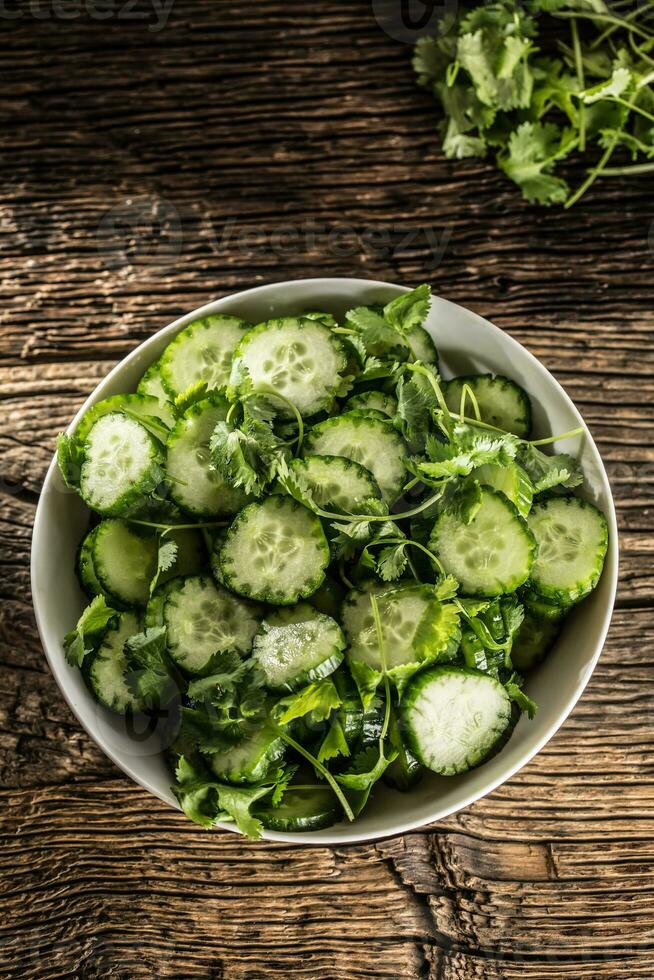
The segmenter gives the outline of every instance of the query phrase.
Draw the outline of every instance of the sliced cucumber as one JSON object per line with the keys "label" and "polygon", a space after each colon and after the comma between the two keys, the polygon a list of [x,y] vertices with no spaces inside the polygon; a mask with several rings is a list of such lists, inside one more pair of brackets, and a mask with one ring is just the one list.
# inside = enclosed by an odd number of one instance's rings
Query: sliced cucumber
{"label": "sliced cucumber", "polygon": [[254,812],[266,829],[283,832],[314,831],[333,825],[343,816],[338,801],[329,787],[311,786],[295,788],[292,784],[284,795],[280,805],[274,808],[270,805],[261,806]]}
{"label": "sliced cucumber", "polygon": [[386,667],[391,677],[405,675],[405,667],[453,659],[460,641],[459,618],[453,605],[438,602],[429,586],[386,586],[374,585],[367,591],[354,591],[349,594],[343,606],[342,621],[348,644],[347,657],[350,664],[361,662],[379,673],[383,666],[370,596],[371,592],[376,595],[382,629]]}
{"label": "sliced cucumber", "polygon": [[397,752],[397,756],[384,772],[383,780],[386,784],[401,792],[407,792],[417,784],[423,773],[423,767],[407,746],[402,735],[402,728],[395,706],[391,710],[388,732],[390,748]]}
{"label": "sliced cucumber", "polygon": [[173,579],[158,587],[148,601],[144,614],[144,628],[149,628],[164,625],[164,609],[167,596],[175,580]]}
{"label": "sliced cucumber", "polygon": [[399,496],[406,478],[405,462],[408,452],[404,440],[388,423],[376,418],[368,418],[355,413],[346,413],[338,417],[328,419],[313,427],[305,442],[305,454],[340,456],[353,460],[368,469],[373,475],[385,498],[391,502]]}
{"label": "sliced cucumber", "polygon": [[526,517],[531,509],[533,498],[533,486],[525,471],[515,463],[510,463],[506,465],[492,464],[485,464],[473,470],[472,475],[478,482],[504,494],[515,506],[522,517]]}
{"label": "sliced cucumber", "polygon": [[340,616],[341,605],[345,596],[345,590],[336,580],[327,574],[323,583],[312,595],[308,600],[311,605],[320,612],[338,620]]}
{"label": "sliced cucumber", "polygon": [[536,541],[530,529],[513,504],[503,494],[483,488],[481,505],[468,525],[454,511],[446,510],[436,520],[430,538],[430,547],[439,558],[447,572],[458,579],[463,594],[492,597],[514,591],[529,578],[536,552]]}
{"label": "sliced cucumber", "polygon": [[[531,431],[531,405],[528,395],[519,385],[507,378],[499,375],[479,374],[458,377],[444,384],[443,390],[446,402],[451,411],[459,413],[463,386],[468,385],[476,398],[482,421],[526,439]],[[472,400],[467,396],[465,414],[467,418],[474,419],[475,415]]]}
{"label": "sliced cucumber", "polygon": [[93,542],[97,528],[94,528],[87,534],[82,543],[79,550],[77,567],[79,580],[82,587],[89,597],[93,597],[102,593],[102,587],[97,577],[93,564]]}
{"label": "sliced cucumber", "polygon": [[206,382],[208,390],[224,388],[229,382],[234,351],[245,333],[249,328],[249,324],[237,317],[226,315],[210,315],[194,321],[185,327],[166,348],[160,360],[160,372],[163,385],[171,400],[198,382]]}
{"label": "sliced cucumber", "polygon": [[164,623],[167,628],[169,654],[181,668],[190,674],[203,673],[213,654],[219,651],[233,650],[243,656],[249,653],[254,636],[259,626],[260,616],[257,608],[232,595],[207,576],[193,576],[173,580],[167,592],[163,612]]}
{"label": "sliced cucumber", "polygon": [[[346,357],[341,344],[329,328],[319,321],[300,317],[287,317],[268,321],[255,327],[244,336],[235,354],[232,375],[234,385],[241,386],[243,372],[255,387],[270,387],[292,403],[303,416],[310,416],[331,406],[341,384],[341,375],[346,366]],[[283,416],[292,417],[291,409],[282,405],[278,409]]]}
{"label": "sliced cucumber", "polygon": [[462,773],[482,763],[490,756],[511,722],[512,711],[510,699],[503,685],[492,677],[477,670],[448,666],[431,668],[414,676],[409,682],[400,709],[400,714],[404,732],[410,749],[424,766],[445,776]]}
{"label": "sliced cucumber", "polygon": [[552,497],[544,502],[535,504],[528,518],[529,526],[535,537],[538,547],[538,553],[531,572],[530,584],[534,591],[559,603],[574,603],[580,601],[595,588],[601,575],[608,545],[608,529],[605,517],[591,504],[576,497]]}
{"label": "sliced cucumber", "polygon": [[270,496],[243,509],[229,528],[220,552],[219,565],[226,585],[240,595],[280,605],[290,605],[313,594],[324,580],[326,568],[329,562],[329,548],[319,519],[298,503],[285,496]]}
{"label": "sliced cucumber", "polygon": [[234,784],[255,783],[263,780],[272,767],[283,757],[287,745],[275,730],[264,725],[253,729],[244,739],[232,747],[211,755],[210,764],[213,771],[220,780]]}
{"label": "sliced cucumber", "polygon": [[81,471],[80,494],[90,508],[105,516],[130,516],[147,505],[149,496],[164,479],[162,449],[160,443],[138,422],[119,413],[109,413],[97,420],[89,431],[84,446],[84,460]]}
{"label": "sliced cucumber", "polygon": [[177,423],[168,441],[167,452],[167,472],[171,486],[171,495],[180,508],[196,516],[207,518],[235,513],[248,501],[245,492],[230,486],[210,463],[210,440],[217,422],[225,419],[228,407],[227,402],[218,395],[192,405]]}
{"label": "sliced cucumber", "polygon": [[[170,403],[160,401],[153,397],[137,393],[135,394],[120,394],[112,396],[97,403],[86,412],[80,421],[75,432],[75,437],[81,445],[85,442],[92,427],[102,417],[111,413],[119,413],[141,422],[147,429],[149,419],[154,422],[153,434],[161,441],[165,441],[167,437],[167,431],[175,425],[175,417]],[[165,428],[161,432],[161,427],[156,423],[162,423]]]}
{"label": "sliced cucumber", "polygon": [[91,662],[88,676],[93,693],[100,702],[117,713],[123,714],[129,711],[139,711],[142,706],[127,684],[125,677],[128,665],[124,652],[125,643],[129,637],[139,632],[141,627],[138,616],[129,610],[120,614],[111,628],[106,632],[103,641]]}
{"label": "sliced cucumber", "polygon": [[536,615],[531,609],[526,608],[524,618],[514,639],[511,649],[511,660],[514,667],[521,672],[525,672],[542,661],[549,651],[561,631],[561,621]]}
{"label": "sliced cucumber", "polygon": [[93,567],[102,591],[108,597],[116,599],[122,606],[146,606],[150,593],[150,583],[156,572],[158,546],[156,536],[131,526],[120,519],[103,520],[95,530],[92,548]]}
{"label": "sliced cucumber", "polygon": [[141,378],[137,386],[137,394],[153,397],[163,404],[169,402],[169,395],[163,385],[160,361],[155,361],[145,372]]}
{"label": "sliced cucumber", "polygon": [[344,406],[344,411],[347,412],[353,410],[372,410],[380,412],[384,415],[393,418],[397,412],[398,404],[396,398],[384,392],[375,390],[369,390],[353,396],[347,400]]}
{"label": "sliced cucumber", "polygon": [[381,491],[371,472],[360,464],[342,456],[308,455],[301,459],[294,459],[290,468],[309,485],[316,503],[324,510],[338,509],[346,513],[355,513],[357,509],[366,498],[381,496]]}
{"label": "sliced cucumber", "polygon": [[333,618],[319,612],[307,603],[301,603],[293,607],[277,610],[265,618],[254,640],[252,655],[265,676],[266,685],[273,691],[297,690],[310,683],[322,679],[335,671],[342,661],[345,641],[341,628]]}
{"label": "sliced cucumber", "polygon": [[436,366],[437,371],[439,362],[438,353],[435,345],[431,336],[425,328],[419,325],[414,325],[409,331],[406,338],[409,345],[414,359],[424,363]]}
{"label": "sliced cucumber", "polygon": [[559,622],[566,616],[570,609],[570,605],[566,605],[547,599],[530,589],[526,588],[521,591],[520,600],[526,610],[530,611],[536,616],[554,622]]}

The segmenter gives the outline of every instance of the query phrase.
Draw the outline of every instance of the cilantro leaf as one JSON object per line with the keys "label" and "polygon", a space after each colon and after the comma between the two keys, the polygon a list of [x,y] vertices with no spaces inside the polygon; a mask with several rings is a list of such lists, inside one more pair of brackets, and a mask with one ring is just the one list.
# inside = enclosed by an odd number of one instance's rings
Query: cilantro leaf
{"label": "cilantro leaf", "polygon": [[150,586],[150,595],[153,594],[159,583],[161,574],[167,572],[175,565],[178,555],[178,544],[173,540],[161,537],[159,542],[156,572],[151,581]]}
{"label": "cilantro leaf", "polygon": [[510,178],[520,186],[527,200],[543,204],[562,203],[567,199],[569,188],[566,182],[561,178],[554,176],[550,172],[555,162],[568,154],[576,144],[576,137],[571,129],[562,131],[555,123],[546,123],[524,122],[510,134],[506,150],[498,158],[499,165]]}
{"label": "cilantro leaf", "polygon": [[81,448],[75,439],[64,433],[59,433],[57,437],[57,462],[63,479],[67,487],[72,490],[77,490],[79,486],[81,467],[83,461]]}
{"label": "cilantro leaf", "polygon": [[206,398],[208,391],[208,386],[205,381],[199,380],[188,387],[185,391],[180,393],[175,397],[174,404],[175,411],[177,415],[181,416],[194,404]]}
{"label": "cilantro leaf", "polygon": [[537,704],[522,690],[520,677],[516,674],[512,674],[508,681],[504,684],[511,700],[515,702],[522,712],[527,712],[529,718],[533,719],[537,710]]}
{"label": "cilantro leaf", "polygon": [[399,543],[401,544],[390,545],[382,549],[378,556],[376,567],[378,573],[383,581],[389,582],[394,581],[400,578],[406,569],[408,561],[406,553],[406,543]]}
{"label": "cilantro leaf", "polygon": [[337,716],[331,720],[329,729],[320,746],[317,755],[318,762],[323,762],[341,756],[350,756],[350,751],[341,722]]}
{"label": "cilantro leaf", "polygon": [[320,681],[309,684],[298,692],[281,699],[276,705],[274,711],[277,722],[282,725],[288,724],[292,721],[310,714],[315,722],[326,720],[332,711],[339,708],[341,704],[341,698],[331,678],[327,677]]}
{"label": "cilantro leaf", "polygon": [[384,307],[384,319],[396,331],[405,336],[414,328],[422,325],[428,314],[431,303],[431,289],[429,284],[423,284],[409,292],[398,296]]}
{"label": "cilantro leaf", "polygon": [[517,461],[527,474],[533,485],[534,491],[537,494],[558,486],[568,489],[573,489],[583,483],[583,475],[577,461],[567,454],[560,454],[549,456],[536,447],[524,442],[520,447],[517,456]]}
{"label": "cilantro leaf", "polygon": [[142,704],[149,708],[155,708],[170,700],[177,689],[174,679],[176,672],[169,660],[166,651],[166,626],[158,626],[149,628],[128,638],[125,644],[125,653],[129,668],[126,674],[126,682],[137,696]]}
{"label": "cilantro leaf", "polygon": [[179,759],[176,769],[176,783],[173,790],[179,801],[183,811],[190,819],[204,827],[213,827],[218,821],[232,820],[241,832],[252,839],[261,838],[262,823],[251,811],[255,802],[275,789],[275,783],[271,782],[249,786],[228,786],[208,778],[204,770],[183,756]]}
{"label": "cilantro leaf", "polygon": [[95,597],[82,613],[76,625],[75,629],[67,634],[64,639],[64,648],[67,661],[72,665],[81,667],[87,655],[93,651],[101,641],[113,618],[120,614],[116,610],[108,606],[103,594]]}

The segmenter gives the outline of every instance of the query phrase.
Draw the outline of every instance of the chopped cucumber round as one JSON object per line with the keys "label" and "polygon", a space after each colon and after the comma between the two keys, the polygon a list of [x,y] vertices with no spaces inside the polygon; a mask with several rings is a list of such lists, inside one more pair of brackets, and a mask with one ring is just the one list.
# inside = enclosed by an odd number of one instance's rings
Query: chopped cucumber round
{"label": "chopped cucumber round", "polygon": [[139,711],[142,707],[138,699],[127,684],[126,677],[128,666],[124,651],[125,642],[133,635],[140,631],[140,622],[138,616],[129,610],[120,614],[105,634],[103,641],[91,662],[88,675],[90,684],[94,694],[101,703],[115,712],[123,714],[129,711]]}
{"label": "chopped cucumber round", "polygon": [[93,564],[93,555],[92,551],[96,528],[93,528],[86,536],[79,548],[77,569],[80,582],[85,592],[91,597],[102,594],[102,587],[97,577]]}
{"label": "chopped cucumber round", "polygon": [[580,601],[594,589],[601,575],[608,545],[608,529],[606,519],[593,505],[576,497],[552,497],[544,502],[535,504],[527,520],[537,543],[538,553],[531,572],[530,585],[538,593],[559,603],[574,603]]}
{"label": "chopped cucumber round", "polygon": [[167,473],[171,486],[171,496],[181,509],[198,517],[208,518],[236,513],[247,501],[247,495],[241,490],[230,486],[210,463],[210,440],[217,422],[225,420],[228,404],[222,397],[215,396],[192,405],[177,423],[168,441],[167,450]]}
{"label": "chopped cucumber round", "polygon": [[160,361],[155,361],[145,372],[141,378],[137,386],[137,394],[153,397],[163,404],[169,402],[169,397],[168,393],[164,387],[161,375],[161,366]]}
{"label": "chopped cucumber round", "polygon": [[158,544],[154,535],[132,526],[119,519],[109,519],[101,522],[95,530],[92,549],[93,565],[102,592],[109,599],[116,599],[121,606],[146,606],[150,595],[150,583],[156,572]]}
{"label": "chopped cucumber round", "polygon": [[369,390],[353,396],[348,399],[344,406],[344,411],[348,412],[352,410],[371,410],[379,412],[386,416],[393,418],[397,411],[398,405],[396,398],[384,392],[375,390]]}
{"label": "chopped cucumber round", "polygon": [[436,520],[430,538],[430,547],[439,558],[447,572],[457,578],[464,594],[491,597],[514,591],[528,579],[535,559],[536,544],[533,534],[512,503],[503,494],[483,488],[481,504],[468,525],[455,511],[446,510]]}
{"label": "chopped cucumber round", "polygon": [[164,479],[162,447],[139,422],[118,413],[111,413],[103,416],[95,422],[89,431],[84,446],[84,460],[81,471],[80,484],[80,494],[90,508],[103,515],[123,517],[130,516],[147,505],[149,496]]}
{"label": "chopped cucumber round", "polygon": [[243,509],[229,529],[220,552],[220,569],[227,586],[240,595],[279,605],[290,605],[313,594],[323,582],[329,559],[329,548],[319,519],[300,504],[285,496],[270,496]]}
{"label": "chopped cucumber round", "polygon": [[163,611],[163,621],[167,628],[168,650],[173,659],[185,672],[193,674],[202,673],[208,666],[213,655],[220,651],[234,651],[243,656],[250,652],[254,636],[259,626],[260,616],[257,608],[232,595],[208,577],[202,576],[173,579],[167,591]]}
{"label": "chopped cucumber round", "polygon": [[[238,388],[249,385],[270,387],[292,403],[303,416],[311,416],[324,409],[330,408],[341,384],[341,375],[346,366],[346,357],[341,344],[329,328],[319,321],[300,317],[287,317],[267,321],[255,327],[244,336],[235,354],[231,382]],[[282,404],[278,409],[282,416],[292,417],[292,411]]]}
{"label": "chopped cucumber round", "polygon": [[286,745],[275,729],[264,726],[252,729],[243,740],[226,749],[211,755],[210,764],[213,771],[220,780],[235,784],[243,784],[256,783],[264,779],[272,767],[281,760],[285,752]]}
{"label": "chopped cucumber round", "polygon": [[431,668],[414,676],[406,688],[400,710],[402,729],[410,749],[424,766],[445,776],[462,773],[484,762],[493,752],[511,722],[512,711],[510,699],[503,685],[492,677],[477,670],[448,666]]}
{"label": "chopped cucumber round", "polygon": [[266,829],[283,832],[314,831],[333,825],[342,817],[339,803],[329,787],[311,786],[295,788],[292,784],[285,793],[281,802],[276,808],[269,804],[260,806],[255,810],[255,815],[259,818]]}
{"label": "chopped cucumber round", "polygon": [[322,679],[335,671],[342,661],[345,641],[341,628],[334,619],[318,611],[306,602],[295,606],[278,610],[265,618],[254,639],[253,657],[264,674],[267,687],[275,691],[297,690],[309,683]]}
{"label": "chopped cucumber round", "polygon": [[208,390],[224,388],[229,382],[234,351],[250,325],[238,317],[226,315],[209,315],[192,322],[183,329],[166,348],[159,362],[162,383],[170,398],[174,398],[199,382],[205,382]]}
{"label": "chopped cucumber round", "polygon": [[170,402],[161,401],[151,396],[137,393],[135,394],[120,394],[112,396],[97,403],[86,412],[80,421],[75,432],[75,438],[81,445],[85,442],[92,427],[102,417],[111,413],[120,413],[141,422],[147,429],[149,421],[154,424],[148,429],[161,441],[166,441],[167,433],[175,424],[175,417]]}
{"label": "chopped cucumber round", "polygon": [[324,421],[314,426],[305,441],[304,451],[306,455],[341,456],[359,463],[372,473],[384,497],[390,502],[394,501],[400,494],[406,478],[405,462],[408,452],[405,442],[389,423],[377,418],[371,418],[350,412]]}
{"label": "chopped cucumber round", "polygon": [[479,483],[502,493],[513,503],[521,516],[526,518],[533,503],[533,486],[529,478],[523,469],[514,462],[506,465],[492,464],[485,464],[473,470],[472,475]]}
{"label": "chopped cucumber round", "polygon": [[369,470],[350,459],[340,456],[307,455],[302,459],[293,460],[290,468],[309,485],[315,501],[321,509],[326,510],[337,508],[345,513],[355,513],[363,500],[373,497],[379,498],[381,494],[380,488]]}
{"label": "chopped cucumber round", "polygon": [[[443,389],[446,402],[451,411],[459,413],[463,388],[465,384],[471,389],[477,401],[482,421],[516,435],[524,439],[528,437],[531,429],[531,405],[528,395],[519,385],[505,377],[488,374],[478,374],[458,377],[445,383]],[[475,419],[475,414],[472,400],[468,394],[466,399],[465,414],[467,419]]]}

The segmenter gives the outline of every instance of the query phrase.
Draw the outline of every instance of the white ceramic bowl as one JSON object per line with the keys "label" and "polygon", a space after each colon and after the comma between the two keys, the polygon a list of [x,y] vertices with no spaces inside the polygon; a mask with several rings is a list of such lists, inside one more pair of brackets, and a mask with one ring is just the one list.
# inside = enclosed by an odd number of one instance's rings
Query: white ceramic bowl
{"label": "white ceramic bowl", "polygon": [[[531,395],[536,435],[562,433],[582,425],[586,433],[553,448],[580,455],[585,477],[585,495],[601,509],[608,519],[610,542],[603,575],[596,591],[571,614],[553,652],[530,676],[526,689],[540,707],[533,722],[523,716],[507,746],[488,763],[462,776],[446,778],[428,774],[412,792],[404,795],[381,786],[376,787],[374,800],[359,820],[308,834],[265,833],[268,839],[331,844],[362,841],[405,832],[454,813],[493,790],[528,762],[558,730],[581,695],[598,660],[609,625],[616,590],[618,561],[616,517],[607,475],[594,442],[574,404],[551,374],[522,346],[484,318],[436,296],[426,325],[439,349],[444,377],[467,372],[489,371],[506,374],[521,384]],[[66,664],[61,638],[73,626],[86,602],[75,575],[76,550],[88,524],[88,511],[80,499],[64,487],[54,459],[47,473],[35,520],[32,554],[32,590],[37,623],[49,665],[62,692],[76,717],[103,751],[133,780],[171,806],[178,806],[170,788],[171,776],[158,749],[159,733],[128,731],[125,721],[95,704],[78,671]],[[71,422],[71,430],[90,405],[110,395],[133,390],[141,374],[182,327],[199,316],[217,312],[236,314],[254,323],[309,308],[325,309],[339,315],[354,306],[385,302],[406,289],[397,285],[358,279],[317,278],[262,286],[221,299],[188,314],[156,333],[117,365],[98,386]]]}

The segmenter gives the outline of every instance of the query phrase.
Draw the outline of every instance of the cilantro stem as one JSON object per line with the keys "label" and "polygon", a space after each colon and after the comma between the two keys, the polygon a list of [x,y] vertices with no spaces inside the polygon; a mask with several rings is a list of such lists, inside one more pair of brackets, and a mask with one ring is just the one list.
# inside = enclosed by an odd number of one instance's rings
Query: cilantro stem
{"label": "cilantro stem", "polygon": [[552,15],[558,18],[569,19],[583,18],[602,23],[612,24],[638,35],[646,40],[652,39],[654,35],[626,21],[626,20],[608,15],[579,10],[574,12],[558,11],[551,11]]}
{"label": "cilantro stem", "polygon": [[460,405],[460,417],[465,417],[466,399],[469,397],[472,403],[473,409],[477,422],[481,422],[481,414],[478,401],[471,387],[468,383],[464,383],[462,387]]}
{"label": "cilantro stem", "polygon": [[304,436],[304,423],[301,415],[294,403],[270,386],[266,385],[261,385],[252,391],[247,393],[244,398],[248,398],[263,394],[268,396],[277,398],[290,408],[295,417],[298,426],[297,447],[298,453],[301,448]]}
{"label": "cilantro stem", "polygon": [[391,703],[391,698],[390,685],[387,673],[387,669],[385,645],[377,598],[372,592],[370,596],[371,605],[376,631],[380,655],[385,692],[385,710],[383,723],[379,738],[379,747],[380,757],[384,758],[384,742],[388,729],[390,719]]}
{"label": "cilantro stem", "polygon": [[208,528],[217,527],[225,527],[229,525],[230,521],[217,521],[177,524],[168,524],[152,522],[130,518],[125,518],[127,523],[153,528],[162,531],[162,536],[168,533],[179,530]]}
{"label": "cilantro stem", "polygon": [[164,443],[168,438],[171,431],[162,421],[153,416],[149,416],[145,417],[131,411],[127,408],[123,407],[122,412],[128,417],[136,421],[151,432],[158,438],[159,434],[164,436]]}
{"label": "cilantro stem", "polygon": [[557,441],[569,438],[571,438],[584,433],[583,427],[577,427],[575,429],[556,435],[537,440],[531,440],[528,444],[532,446],[536,446],[547,445]]}
{"label": "cilantro stem", "polygon": [[338,567],[340,576],[345,586],[350,589],[354,589],[355,587],[348,577],[345,572],[343,559],[340,559]]}
{"label": "cilantro stem", "polygon": [[308,761],[324,777],[339,800],[348,819],[352,822],[356,818],[340,786],[326,767],[314,756],[299,743],[273,722],[274,728],[285,742]]}
{"label": "cilantro stem", "polygon": [[618,139],[619,132],[617,130],[596,167],[591,170],[587,178],[584,182],[577,190],[564,204],[564,208],[568,209],[581,198],[588,189],[603,170],[614,150]]}
{"label": "cilantro stem", "polygon": [[411,363],[406,365],[407,369],[411,371],[425,376],[428,380],[436,395],[439,406],[443,413],[448,436],[451,442],[453,433],[452,416],[446,402],[439,384],[433,372],[420,363]]}
{"label": "cilantro stem", "polygon": [[[624,107],[641,115],[645,118],[654,123],[654,115],[641,108],[634,103],[624,99],[619,96],[612,96],[611,99]],[[617,134],[613,139],[617,142]]]}
{"label": "cilantro stem", "polygon": [[[583,62],[577,22],[576,18],[571,19],[571,29],[576,72],[579,86],[582,91],[585,89],[585,84]],[[580,152],[584,152],[585,148],[585,131],[586,125],[584,104],[580,102],[579,109],[579,140],[578,144]]]}
{"label": "cilantro stem", "polygon": [[602,177],[609,176],[637,175],[647,173],[654,171],[654,162],[633,165],[629,165],[622,167],[604,168],[601,175]]}
{"label": "cilantro stem", "polygon": [[385,537],[370,543],[368,547],[375,545],[396,544],[410,545],[417,548],[430,558],[441,575],[445,577],[447,574],[442,564],[436,555],[418,541],[406,538],[391,538]]}

